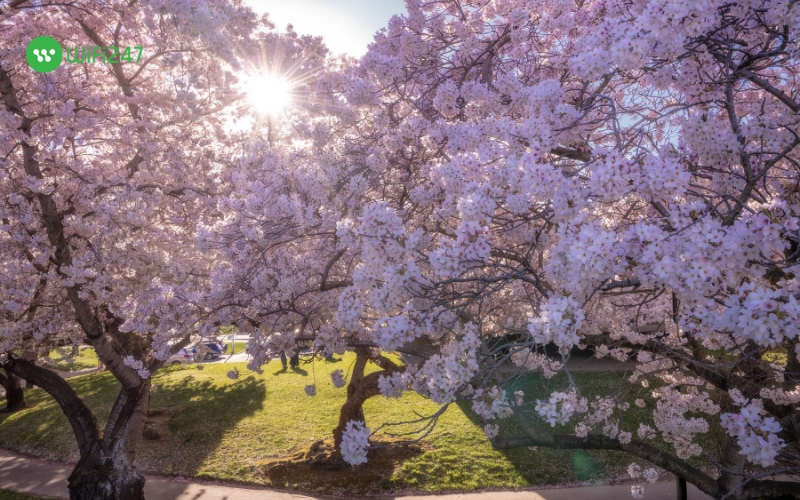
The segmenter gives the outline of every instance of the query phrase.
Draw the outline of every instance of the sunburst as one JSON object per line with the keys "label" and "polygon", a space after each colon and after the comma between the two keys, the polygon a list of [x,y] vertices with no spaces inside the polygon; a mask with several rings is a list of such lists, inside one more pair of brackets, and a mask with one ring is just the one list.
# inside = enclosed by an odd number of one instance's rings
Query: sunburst
{"label": "sunburst", "polygon": [[293,89],[291,83],[285,78],[277,74],[266,73],[249,76],[244,83],[248,102],[258,114],[269,116],[277,115],[283,112],[292,105],[293,97]]}

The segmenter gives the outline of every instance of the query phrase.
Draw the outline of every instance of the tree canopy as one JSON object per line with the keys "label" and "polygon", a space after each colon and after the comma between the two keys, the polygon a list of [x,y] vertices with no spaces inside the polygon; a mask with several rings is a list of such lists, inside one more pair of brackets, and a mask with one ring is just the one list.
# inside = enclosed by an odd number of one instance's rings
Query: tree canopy
{"label": "tree canopy", "polygon": [[[6,352],[3,367],[48,389],[48,372],[35,363],[57,342],[89,342],[122,384],[120,412],[145,408],[149,375],[194,332],[231,324],[251,332],[252,370],[310,337],[326,352],[357,351],[361,370],[351,381],[335,441],[346,463],[364,463],[371,433],[360,407],[364,399],[380,394],[391,399],[411,389],[443,405],[468,399],[496,448],[524,446],[619,450],[680,476],[715,498],[794,498],[800,465],[800,320],[798,268],[800,200],[798,50],[800,11],[793,0],[407,0],[407,14],[393,17],[360,60],[329,56],[321,40],[278,30],[235,2],[197,0],[189,2],[10,2],[0,12],[0,89],[5,107],[0,112],[0,256],[5,272],[0,278],[0,351]],[[56,35],[67,45],[140,45],[150,51],[140,63],[67,65],[45,76],[24,67],[24,45],[39,33]],[[634,363],[635,372],[624,387],[589,401],[568,373],[574,348]],[[285,111],[260,113],[247,103],[241,84],[259,73],[284,78],[293,102]],[[509,388],[516,376],[565,372],[570,384],[541,401]],[[76,420],[78,442],[113,444],[114,426],[102,433]],[[650,420],[630,428],[624,414],[654,406]],[[524,433],[506,436],[496,423],[514,417]],[[659,472],[632,466],[631,477],[655,482]],[[62,396],[65,413],[83,411],[75,398]],[[374,360],[384,371],[363,377],[366,361]],[[631,389],[653,387],[631,405]],[[706,457],[714,467],[698,468],[693,457]],[[401,365],[385,356],[391,351],[405,355]],[[704,444],[709,433],[723,438],[712,446]]]}

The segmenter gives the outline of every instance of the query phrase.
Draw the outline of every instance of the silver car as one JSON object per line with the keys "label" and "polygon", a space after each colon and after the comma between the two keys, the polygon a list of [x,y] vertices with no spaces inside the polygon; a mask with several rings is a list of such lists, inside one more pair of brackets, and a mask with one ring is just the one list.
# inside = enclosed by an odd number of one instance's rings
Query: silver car
{"label": "silver car", "polygon": [[192,352],[192,348],[183,348],[176,353],[171,356],[165,363],[167,365],[172,365],[172,366],[184,364],[190,364],[195,362],[194,357],[194,353]]}

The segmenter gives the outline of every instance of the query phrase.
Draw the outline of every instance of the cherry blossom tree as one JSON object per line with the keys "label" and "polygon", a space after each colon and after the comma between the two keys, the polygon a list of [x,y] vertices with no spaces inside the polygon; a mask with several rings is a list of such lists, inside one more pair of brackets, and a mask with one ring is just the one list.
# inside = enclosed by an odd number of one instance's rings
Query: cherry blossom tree
{"label": "cherry blossom tree", "polygon": [[[685,479],[715,498],[778,498],[798,496],[790,478],[800,472],[797,444],[800,314],[795,273],[798,252],[797,87],[797,10],[793,2],[755,0],[738,2],[485,0],[449,1],[408,0],[408,15],[393,18],[358,65],[342,70],[342,120],[356,122],[341,154],[351,185],[362,185],[365,195],[337,222],[336,247],[355,254],[350,284],[339,293],[334,326],[387,352],[425,340],[436,348],[428,359],[379,380],[387,398],[411,388],[441,403],[470,398],[495,447],[540,446],[624,451]],[[569,349],[591,345],[600,354],[636,362],[629,385],[589,402],[569,373]],[[568,386],[539,401],[505,391],[499,368],[510,365],[549,376],[566,371]],[[357,421],[347,426],[343,447],[352,463],[361,463],[370,431]],[[656,407],[649,421],[631,428],[624,415],[649,404]],[[503,435],[495,419],[513,416],[526,432],[520,436]],[[654,482],[658,470],[630,467],[630,477]],[[645,400],[628,401],[627,396],[638,385],[654,387]],[[560,348],[561,359],[547,358],[542,347],[552,342]],[[722,435],[718,448],[701,445],[703,436]],[[714,466],[711,472],[698,467],[692,457],[704,457]],[[511,342],[496,348],[498,337]]]}
{"label": "cherry blossom tree", "polygon": [[[3,370],[45,390],[59,403],[75,434],[81,456],[68,482],[73,499],[143,499],[144,476],[135,469],[134,459],[148,405],[151,376],[171,354],[187,344],[203,314],[196,301],[206,287],[213,263],[203,258],[196,245],[196,227],[213,214],[215,192],[220,182],[218,156],[228,156],[226,110],[242,97],[236,88],[240,57],[252,49],[249,34],[269,25],[239,4],[212,0],[176,2],[36,1],[16,0],[0,4],[0,228],[0,299],[0,348]],[[48,354],[55,346],[89,344],[122,387],[103,426],[74,390],[46,365]],[[25,48],[31,39],[43,35],[53,36],[72,57],[85,46],[119,47],[115,63],[113,49],[101,49],[97,62],[64,63],[52,73],[36,73],[25,63]],[[135,56],[125,58],[125,47],[130,47]],[[141,59],[136,57],[136,46],[142,47]]]}
{"label": "cherry blossom tree", "polygon": [[[331,384],[348,389],[334,433],[334,461],[341,461],[341,445],[348,422],[364,422],[363,404],[367,399],[380,395],[379,377],[404,371],[404,367],[375,349],[376,344],[337,324],[338,294],[352,283],[352,275],[360,256],[338,243],[336,224],[349,213],[375,196],[361,177],[352,173],[349,159],[353,138],[363,137],[357,126],[359,112],[342,97],[346,84],[345,72],[355,64],[352,59],[330,57],[319,38],[298,35],[290,29],[283,34],[266,33],[260,40],[264,57],[253,69],[254,73],[285,81],[294,104],[286,110],[243,115],[237,139],[244,153],[224,167],[224,186],[219,192],[216,219],[200,231],[200,248],[217,262],[205,300],[208,325],[234,325],[249,333],[250,368],[256,370],[282,353],[292,358],[301,343],[313,344],[315,357],[353,351],[357,357],[348,381],[342,369],[334,372]],[[364,374],[369,361],[384,369],[374,373]],[[315,384],[305,387],[309,397],[316,394]],[[260,96],[256,95],[254,106],[257,110]]]}

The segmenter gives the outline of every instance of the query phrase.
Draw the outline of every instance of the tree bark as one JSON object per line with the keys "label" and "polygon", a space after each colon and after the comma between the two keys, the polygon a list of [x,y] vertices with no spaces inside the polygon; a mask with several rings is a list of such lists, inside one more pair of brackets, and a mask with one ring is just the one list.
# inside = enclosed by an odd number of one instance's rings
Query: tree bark
{"label": "tree bark", "polygon": [[80,460],[68,478],[68,487],[71,500],[144,500],[144,490],[145,478],[124,455],[116,450],[105,450],[98,441],[87,455],[82,455]]}
{"label": "tree bark", "polygon": [[24,359],[10,355],[3,369],[40,387],[53,397],[60,406],[72,427],[80,450],[80,459],[67,481],[71,500],[144,500],[144,490],[145,478],[134,466],[136,446],[140,440],[150,393],[150,381],[141,381],[137,388],[122,388],[112,408],[104,431],[101,435],[95,416],[73,389],[65,380],[50,370],[38,366]]}
{"label": "tree bark", "polygon": [[141,438],[143,426],[149,401],[150,381],[142,383],[138,389],[122,389],[111,411],[102,439],[96,442],[82,457],[67,481],[71,500],[144,500],[145,477],[134,466],[136,447]]}
{"label": "tree bark", "polygon": [[[370,398],[380,394],[378,383],[379,378],[383,375],[388,376],[396,372],[404,371],[405,367],[399,366],[384,356],[373,357],[370,347],[357,347],[355,351],[357,356],[350,382],[347,388],[347,399],[340,411],[339,423],[333,431],[335,453],[340,455],[343,436],[347,423],[351,421],[366,423],[362,405]],[[365,376],[364,372],[367,364],[371,360],[384,369]]]}
{"label": "tree bark", "polygon": [[[360,347],[356,349],[356,359],[350,381],[347,387],[347,399],[341,408],[339,420],[337,427],[333,430],[335,451],[338,455],[340,452],[343,435],[346,426],[349,421],[354,421],[365,422],[363,410],[363,403],[371,396],[373,391],[364,384],[364,372],[366,365],[369,360],[369,348]],[[377,381],[375,384],[375,390],[377,390]]]}
{"label": "tree bark", "polygon": [[11,372],[6,370],[4,375],[0,372],[0,385],[6,390],[6,402],[7,400],[6,412],[12,412],[26,408],[25,395],[21,383],[22,379]]}

